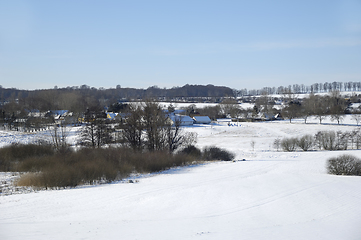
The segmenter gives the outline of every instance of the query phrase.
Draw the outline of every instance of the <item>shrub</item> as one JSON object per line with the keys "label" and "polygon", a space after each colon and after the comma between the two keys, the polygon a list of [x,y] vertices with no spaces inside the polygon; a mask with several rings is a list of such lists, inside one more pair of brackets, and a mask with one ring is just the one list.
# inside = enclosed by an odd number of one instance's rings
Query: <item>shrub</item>
{"label": "shrub", "polygon": [[303,136],[299,139],[297,143],[300,148],[304,151],[308,151],[311,147],[312,149],[313,143],[314,145],[314,140],[312,135],[305,135]]}
{"label": "shrub", "polygon": [[281,145],[282,149],[285,151],[291,152],[296,150],[298,143],[298,139],[296,138],[284,138],[283,140],[282,138]]}
{"label": "shrub", "polygon": [[324,131],[321,136],[323,137],[322,140],[322,145],[325,150],[336,150],[336,136],[335,132],[331,131]]}
{"label": "shrub", "polygon": [[280,138],[276,138],[273,143],[274,148],[278,149],[276,150],[278,151],[281,145],[281,139]]}
{"label": "shrub", "polygon": [[39,181],[40,181],[39,174],[41,173],[35,173],[29,172],[31,173],[27,173],[21,176],[16,183],[17,186],[39,186],[41,185]]}
{"label": "shrub", "polygon": [[189,146],[188,146],[180,151],[179,154],[183,154],[192,156],[199,159],[199,157],[200,159],[202,154],[201,150],[196,147],[192,145],[191,145]]}
{"label": "shrub", "polygon": [[327,165],[327,169],[329,174],[342,175],[354,175],[361,176],[361,159],[358,158],[354,156],[345,154],[337,157],[335,157],[328,159]]}
{"label": "shrub", "polygon": [[325,150],[337,150],[337,145],[336,133],[333,131],[319,131],[315,136],[316,141],[320,149],[322,148]]}
{"label": "shrub", "polygon": [[118,179],[129,176],[132,172],[154,172],[168,169],[172,167],[186,165],[193,163],[196,159],[189,155],[179,154],[175,155],[165,151],[137,152],[128,148],[121,147],[117,148],[109,148],[105,149],[99,148],[94,149],[90,148],[85,148],[75,152],[71,152],[65,155],[58,153],[51,156],[30,157],[25,159],[18,165],[17,169],[31,173],[22,175],[17,185],[33,186],[49,188],[58,187],[64,187],[68,186],[73,187],[82,184],[93,184],[100,181],[105,181],[109,182]]}
{"label": "shrub", "polygon": [[322,148],[325,150],[346,150],[348,146],[348,143],[349,133],[343,133],[339,131],[338,132],[332,131],[319,131],[315,136],[316,141],[320,149]]}
{"label": "shrub", "polygon": [[349,133],[347,132],[344,133],[340,131],[337,131],[336,134],[336,150],[347,150],[348,144]]}
{"label": "shrub", "polygon": [[[45,154],[29,154],[30,157],[21,156],[21,160],[16,160],[12,162],[16,171],[29,172],[21,176],[17,184],[20,185],[50,188],[59,187],[74,187],[80,184],[93,184],[102,181],[108,182],[128,176],[133,172],[155,172],[165,170],[177,166],[181,166],[188,165],[200,160],[201,151],[193,145],[184,149],[178,154],[173,154],[168,151],[148,151],[144,152],[124,147],[113,148],[111,147],[105,149],[101,148],[84,148],[74,152],[56,152],[52,151]],[[205,148],[203,156],[207,160],[220,160],[229,161],[234,158],[234,154],[222,149],[214,147]],[[13,155],[9,159],[14,159]]]}
{"label": "shrub", "polygon": [[195,159],[194,157],[180,154],[176,155],[172,154],[167,151],[153,151],[144,153],[136,152],[132,154],[128,154],[128,158],[124,161],[134,166],[134,170],[138,172],[156,172],[168,169],[172,167],[179,166],[187,165],[192,163]]}
{"label": "shrub", "polygon": [[234,159],[235,157],[235,155],[227,150],[216,147],[212,146],[214,147],[208,147],[204,148],[203,153],[203,159],[208,160],[215,160],[230,161]]}
{"label": "shrub", "polygon": [[46,145],[26,144],[28,145],[22,144],[12,144],[14,145],[7,146],[0,149],[0,171],[17,171],[17,165],[26,159],[30,157],[36,157],[53,155],[54,151],[51,145]]}

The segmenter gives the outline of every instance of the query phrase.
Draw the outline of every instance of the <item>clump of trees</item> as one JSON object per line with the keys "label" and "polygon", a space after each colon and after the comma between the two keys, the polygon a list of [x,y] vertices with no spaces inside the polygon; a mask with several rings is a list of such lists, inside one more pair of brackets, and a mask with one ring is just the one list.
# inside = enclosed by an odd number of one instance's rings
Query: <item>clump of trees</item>
{"label": "clump of trees", "polygon": [[123,124],[120,127],[122,133],[121,135],[124,143],[135,150],[160,151],[167,151],[171,153],[180,148],[192,145],[196,143],[197,137],[195,133],[188,132],[184,132],[181,126],[181,119],[176,117],[174,122],[163,111],[158,103],[148,101],[143,105],[131,105],[127,114],[128,114],[127,121]]}
{"label": "clump of trees", "polygon": [[327,160],[327,170],[329,174],[340,175],[350,175],[361,176],[361,159],[351,155],[346,154],[337,157],[333,157]]}
{"label": "clump of trees", "polygon": [[78,144],[82,146],[96,148],[115,143],[131,148],[135,151],[164,151],[173,152],[180,148],[195,144],[197,140],[196,133],[184,132],[181,126],[181,118],[176,117],[172,121],[157,102],[147,101],[143,104],[129,104],[124,112],[126,118],[111,122],[104,116],[104,112],[96,112],[89,114],[84,123],[81,131],[81,135]]}
{"label": "clump of trees", "polygon": [[108,124],[107,125],[104,118],[96,118],[98,119],[93,119],[93,120],[84,124],[82,128],[80,138],[78,142],[79,145],[89,147],[95,148],[95,147],[99,148],[103,146],[112,142],[113,141],[112,132],[114,132],[114,128],[113,130]]}
{"label": "clump of trees", "polygon": [[326,116],[330,116],[333,121],[337,121],[339,125],[344,116],[348,112],[347,108],[350,102],[346,100],[336,91],[337,92],[332,92],[328,95],[322,96],[312,94],[311,93],[309,97],[302,100],[296,98],[296,97],[291,98],[287,101],[286,107],[282,111],[283,116],[291,121],[295,118],[303,118],[306,124],[308,117],[312,116],[316,117],[320,123],[324,120]]}
{"label": "clump of trees", "polygon": [[352,131],[348,131],[344,132],[340,131],[319,131],[313,136],[309,134],[303,136],[299,138],[292,137],[292,138],[275,139],[274,146],[277,150],[281,147],[285,151],[291,152],[300,149],[304,151],[319,149],[327,150],[331,151],[336,150],[361,149],[361,131],[359,128]]}

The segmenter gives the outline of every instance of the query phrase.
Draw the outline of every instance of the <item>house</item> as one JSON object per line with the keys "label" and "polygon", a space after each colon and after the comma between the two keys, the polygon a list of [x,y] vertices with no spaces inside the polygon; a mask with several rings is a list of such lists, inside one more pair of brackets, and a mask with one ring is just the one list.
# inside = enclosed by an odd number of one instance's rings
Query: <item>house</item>
{"label": "house", "polygon": [[280,113],[275,114],[269,113],[259,113],[255,119],[254,117],[254,120],[259,121],[270,121],[279,120],[283,120],[283,119]]}
{"label": "house", "polygon": [[66,116],[71,115],[68,110],[51,110],[47,112],[45,116],[48,117],[54,117],[52,118],[57,119],[64,118]]}
{"label": "house", "polygon": [[39,110],[35,109],[31,110],[26,110],[28,113],[28,117],[45,117],[47,113],[48,112],[40,112]]}
{"label": "house", "polygon": [[57,124],[61,124],[61,122],[65,120],[65,117],[69,117],[72,116],[72,113],[67,110],[51,110],[46,113],[45,117],[50,117],[54,118],[55,123]]}
{"label": "house", "polygon": [[171,115],[167,117],[169,118],[167,119],[169,119],[171,124],[174,125],[176,121],[179,121],[181,126],[186,126],[193,125],[194,122],[192,118],[188,116],[182,115]]}
{"label": "house", "polygon": [[115,120],[116,116],[118,115],[118,113],[108,112],[106,112],[106,116],[108,120]]}
{"label": "house", "polygon": [[211,123],[211,119],[207,116],[194,116],[193,119],[195,124],[209,124]]}
{"label": "house", "polygon": [[282,113],[278,113],[274,116],[274,120],[283,120],[284,119],[281,114]]}

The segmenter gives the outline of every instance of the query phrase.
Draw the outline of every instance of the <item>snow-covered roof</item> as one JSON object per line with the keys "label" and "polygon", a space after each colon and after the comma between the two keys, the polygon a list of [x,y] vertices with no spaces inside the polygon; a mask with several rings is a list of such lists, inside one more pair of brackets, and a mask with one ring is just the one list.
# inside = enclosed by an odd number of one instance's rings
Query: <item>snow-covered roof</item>
{"label": "snow-covered roof", "polygon": [[189,125],[193,124],[193,119],[191,117],[183,115],[170,115],[169,117],[173,122],[174,123],[176,121],[180,121],[181,123],[181,125]]}
{"label": "snow-covered roof", "polygon": [[57,115],[62,116],[68,112],[68,110],[50,110],[50,113],[54,115]]}
{"label": "snow-covered roof", "polygon": [[196,123],[211,123],[211,119],[207,116],[194,116],[193,119],[194,119]]}

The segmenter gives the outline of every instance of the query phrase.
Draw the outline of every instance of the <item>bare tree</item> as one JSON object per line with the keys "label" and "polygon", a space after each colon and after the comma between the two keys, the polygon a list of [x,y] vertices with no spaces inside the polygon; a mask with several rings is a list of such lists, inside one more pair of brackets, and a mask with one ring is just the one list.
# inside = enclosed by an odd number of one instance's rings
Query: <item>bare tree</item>
{"label": "bare tree", "polygon": [[265,92],[264,91],[260,97],[256,99],[256,103],[255,104],[260,112],[262,112],[266,114],[270,114],[272,112],[272,108],[274,104],[274,102],[269,95]]}
{"label": "bare tree", "polygon": [[69,133],[67,130],[66,126],[63,124],[59,124],[61,125],[54,124],[51,129],[50,134],[52,138],[52,142],[54,147],[57,151],[61,151],[67,148],[68,145],[66,141]]}
{"label": "bare tree", "polygon": [[313,145],[314,141],[314,139],[312,135],[307,134],[307,135],[302,136],[298,141],[297,143],[300,148],[304,151],[308,151]]}
{"label": "bare tree", "polygon": [[225,116],[235,117],[236,114],[239,109],[239,105],[235,99],[230,98],[226,98],[219,104],[222,112]]}
{"label": "bare tree", "polygon": [[352,119],[354,119],[356,121],[357,125],[358,126],[361,120],[361,114],[352,114]]}
{"label": "bare tree", "polygon": [[253,139],[250,144],[252,149],[253,149],[254,152],[255,146],[255,141]]}
{"label": "bare tree", "polygon": [[104,119],[95,119],[91,121],[86,123],[83,127],[81,133],[80,141],[79,144],[85,146],[89,146],[93,148],[97,147],[99,148],[105,144],[109,143],[112,141],[112,137],[110,128],[106,124]]}
{"label": "bare tree", "polygon": [[83,126],[81,133],[80,141],[79,144],[85,146],[90,146],[94,148],[95,148],[96,144],[96,126],[94,121],[92,121]]}
{"label": "bare tree", "polygon": [[200,114],[205,115],[209,117],[213,120],[215,120],[219,117],[221,116],[221,107],[218,105],[214,106],[207,106],[203,108],[198,110]]}
{"label": "bare tree", "polygon": [[281,139],[279,137],[275,139],[273,143],[273,145],[277,150],[278,152],[281,145]]}
{"label": "bare tree", "polygon": [[165,144],[164,134],[164,128],[166,125],[166,117],[160,106],[156,102],[147,101],[145,104],[143,111],[144,111],[143,115],[144,127],[146,139],[146,143],[147,149],[151,151],[163,149]]}
{"label": "bare tree", "polygon": [[325,119],[327,111],[327,103],[323,97],[318,96],[314,98],[313,101],[312,107],[313,109],[312,111],[321,124],[323,119]]}
{"label": "bare tree", "polygon": [[112,142],[112,134],[111,136],[112,129],[106,124],[105,119],[98,119],[96,122],[96,143],[98,148],[105,144],[108,144]]}
{"label": "bare tree", "polygon": [[181,127],[181,118],[176,116],[175,120],[173,124],[169,124],[165,126],[165,140],[166,146],[169,152],[173,152],[179,148],[183,146],[189,146],[195,143],[196,141],[197,135],[194,133],[184,133],[182,128]]}
{"label": "bare tree", "polygon": [[328,105],[329,105],[331,117],[332,120],[336,120],[340,125],[340,120],[341,122],[343,118],[345,113],[346,103],[344,99],[345,98],[342,98],[339,92],[340,91],[335,91],[331,92]]}
{"label": "bare tree", "polygon": [[144,129],[143,120],[143,111],[141,106],[131,105],[129,106],[129,110],[127,113],[126,123],[122,126],[122,134],[125,141],[135,150],[140,150],[143,146],[143,127]]}
{"label": "bare tree", "polygon": [[282,115],[286,117],[290,120],[290,124],[292,120],[293,119],[297,117],[300,116],[301,110],[301,106],[300,102],[296,100],[293,100],[288,102],[288,106],[283,109],[282,114]]}
{"label": "bare tree", "polygon": [[315,102],[315,96],[312,92],[309,97],[304,99],[301,105],[302,105],[301,108],[300,115],[304,120],[305,125],[307,122],[308,117],[312,116],[314,114],[313,109],[314,111],[313,105]]}
{"label": "bare tree", "polygon": [[284,151],[286,151],[290,152],[295,151],[298,145],[298,139],[296,138],[283,138],[281,141],[281,147],[282,147]]}

